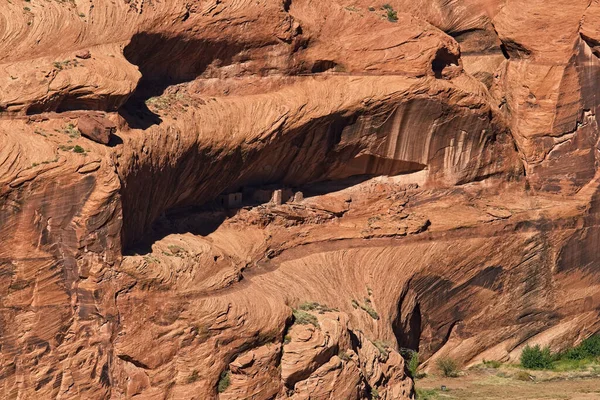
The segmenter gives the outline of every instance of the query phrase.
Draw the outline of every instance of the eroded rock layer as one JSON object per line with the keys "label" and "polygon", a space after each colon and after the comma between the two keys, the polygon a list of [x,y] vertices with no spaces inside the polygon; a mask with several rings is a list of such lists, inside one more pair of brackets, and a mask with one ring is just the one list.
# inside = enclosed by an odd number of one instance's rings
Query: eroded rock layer
{"label": "eroded rock layer", "polygon": [[600,7],[595,0],[391,1],[387,5],[362,1],[159,1],[155,0],[71,1],[32,0],[24,3],[8,2],[0,6],[0,248],[0,392],[3,398],[292,399],[411,399],[415,396],[402,353],[418,350],[425,370],[447,355],[468,366],[488,359],[516,360],[525,344],[545,344],[559,351],[600,330],[600,280],[598,216],[598,60]]}

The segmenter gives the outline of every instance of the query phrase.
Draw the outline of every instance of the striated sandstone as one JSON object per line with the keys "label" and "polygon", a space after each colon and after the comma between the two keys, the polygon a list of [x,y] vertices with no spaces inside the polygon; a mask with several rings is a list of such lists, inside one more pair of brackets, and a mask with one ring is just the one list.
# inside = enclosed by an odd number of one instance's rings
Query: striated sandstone
{"label": "striated sandstone", "polygon": [[[424,369],[433,370],[436,358],[449,356],[466,366],[490,359],[515,362],[525,344],[543,344],[559,351],[600,330],[600,285],[598,254],[597,86],[600,7],[588,0],[517,1],[391,1],[394,19],[380,5],[362,1],[124,1],[34,1],[0,5],[0,195],[0,392],[3,398],[292,399],[412,399],[415,393],[401,353],[405,348],[419,351]],[[241,209],[224,209],[213,202],[219,195],[257,189],[302,191],[304,197],[281,205],[246,202]]]}

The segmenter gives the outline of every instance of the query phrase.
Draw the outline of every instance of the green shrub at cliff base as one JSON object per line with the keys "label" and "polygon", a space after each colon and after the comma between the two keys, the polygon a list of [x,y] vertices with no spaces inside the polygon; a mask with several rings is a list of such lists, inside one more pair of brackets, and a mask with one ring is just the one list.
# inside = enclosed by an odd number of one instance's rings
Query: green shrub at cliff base
{"label": "green shrub at cliff base", "polygon": [[520,360],[521,364],[524,368],[531,369],[539,370],[546,369],[552,369],[552,365],[553,357],[549,347],[542,348],[538,345],[532,346],[527,345],[523,350],[521,356]]}
{"label": "green shrub at cliff base", "polygon": [[230,385],[230,372],[228,371],[223,371],[220,376],[220,378],[218,382],[217,389],[219,393],[223,393]]}
{"label": "green shrub at cliff base", "polygon": [[319,323],[317,317],[307,312],[302,310],[298,310],[294,309],[293,311],[294,323],[305,325],[311,324],[316,327],[318,328],[319,327]]}
{"label": "green shrub at cliff base", "polygon": [[483,360],[483,365],[490,368],[498,369],[503,364],[499,361],[495,360],[487,360],[489,361]]}
{"label": "green shrub at cliff base", "polygon": [[437,360],[436,364],[443,376],[448,377],[458,377],[458,366],[455,360],[448,357],[444,357]]}
{"label": "green shrub at cliff base", "polygon": [[419,361],[419,353],[417,352],[412,352],[410,359],[408,363],[408,369],[410,374],[413,379],[417,377],[418,373]]}
{"label": "green shrub at cliff base", "polygon": [[566,358],[572,360],[583,360],[583,359],[600,357],[600,335],[595,335],[591,337],[586,339],[580,344],[574,348],[567,350],[562,356]]}
{"label": "green shrub at cliff base", "polygon": [[562,371],[584,368],[587,365],[596,363],[600,358],[600,335],[595,335],[584,340],[577,346],[557,354],[552,354],[549,347],[542,348],[538,345],[534,346],[526,346],[523,350],[521,357],[521,364],[524,368],[533,369],[554,369]]}

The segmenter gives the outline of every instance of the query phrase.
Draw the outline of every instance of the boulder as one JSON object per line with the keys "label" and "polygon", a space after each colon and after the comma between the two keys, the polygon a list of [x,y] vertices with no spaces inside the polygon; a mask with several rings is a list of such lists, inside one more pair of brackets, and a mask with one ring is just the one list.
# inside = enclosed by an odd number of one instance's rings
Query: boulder
{"label": "boulder", "polygon": [[91,54],[89,50],[82,50],[84,51],[80,51],[75,54],[76,57],[82,59],[89,59],[91,56]]}
{"label": "boulder", "polygon": [[116,131],[116,125],[110,120],[101,116],[93,116],[87,115],[79,118],[77,127],[81,134],[83,136],[89,139],[102,144],[109,144],[111,134]]}

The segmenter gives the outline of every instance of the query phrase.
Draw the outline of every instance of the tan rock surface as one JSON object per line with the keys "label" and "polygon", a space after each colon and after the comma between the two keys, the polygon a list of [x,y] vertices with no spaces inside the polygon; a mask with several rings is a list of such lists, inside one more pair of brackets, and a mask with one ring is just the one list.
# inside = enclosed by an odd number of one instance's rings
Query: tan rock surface
{"label": "tan rock surface", "polygon": [[[31,1],[0,4],[0,233],[0,392],[4,398],[284,399],[411,399],[414,395],[401,350],[419,350],[426,370],[446,354],[467,366],[483,359],[516,360],[526,343],[540,343],[561,350],[600,330],[600,285],[598,253],[597,86],[600,6],[588,0],[518,1],[390,1],[390,9],[364,1],[120,1]],[[279,205],[251,202],[251,191],[283,189],[303,192],[296,200]],[[94,141],[80,135],[87,122],[101,115],[112,137]],[[215,200],[220,194],[239,193],[244,195],[243,207],[223,209]]]}

